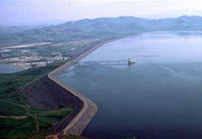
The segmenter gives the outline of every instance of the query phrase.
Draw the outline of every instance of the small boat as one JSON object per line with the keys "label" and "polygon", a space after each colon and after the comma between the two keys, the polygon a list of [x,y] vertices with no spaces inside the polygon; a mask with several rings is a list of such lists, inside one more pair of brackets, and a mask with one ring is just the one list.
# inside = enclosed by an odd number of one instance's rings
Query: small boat
{"label": "small boat", "polygon": [[128,65],[130,65],[136,63],[136,61],[134,59],[130,58],[128,60]]}

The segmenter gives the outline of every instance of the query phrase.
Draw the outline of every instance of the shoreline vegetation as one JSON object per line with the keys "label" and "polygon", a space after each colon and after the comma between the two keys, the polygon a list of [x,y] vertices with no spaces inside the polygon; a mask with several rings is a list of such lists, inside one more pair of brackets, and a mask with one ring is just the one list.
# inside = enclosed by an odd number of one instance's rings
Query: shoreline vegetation
{"label": "shoreline vegetation", "polygon": [[11,138],[19,138],[23,139],[30,138],[41,138],[46,135],[51,133],[46,129],[50,128],[53,124],[65,116],[69,113],[73,110],[70,108],[61,108],[57,110],[51,105],[49,108],[42,104],[40,107],[35,107],[31,104],[35,104],[27,100],[33,98],[28,93],[32,90],[26,90],[28,86],[34,86],[37,81],[47,73],[57,68],[53,66],[52,67],[48,67],[44,67],[35,69],[31,69],[14,73],[0,74],[0,101],[1,105],[0,116],[1,114],[0,121],[1,124],[0,129],[0,138],[8,139]]}

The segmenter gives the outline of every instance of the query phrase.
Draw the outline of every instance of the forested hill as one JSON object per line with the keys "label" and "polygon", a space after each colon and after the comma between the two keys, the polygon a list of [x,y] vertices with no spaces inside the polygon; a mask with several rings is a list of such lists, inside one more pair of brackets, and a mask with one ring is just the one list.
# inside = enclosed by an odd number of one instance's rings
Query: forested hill
{"label": "forested hill", "polygon": [[93,20],[87,19],[81,20],[73,22],[67,22],[63,24],[54,26],[49,26],[34,28],[29,28],[17,30],[18,29],[12,27],[5,29],[2,26],[0,29],[0,47],[5,46],[21,44],[29,43],[42,42],[66,42],[76,40],[81,40],[91,38],[99,38],[103,39],[108,38],[120,37],[128,35],[134,35],[138,33],[152,31],[198,31],[202,30],[202,17],[196,16],[183,16],[176,18],[154,19],[146,19],[133,17],[123,16],[124,17],[110,18],[105,18],[91,19]]}

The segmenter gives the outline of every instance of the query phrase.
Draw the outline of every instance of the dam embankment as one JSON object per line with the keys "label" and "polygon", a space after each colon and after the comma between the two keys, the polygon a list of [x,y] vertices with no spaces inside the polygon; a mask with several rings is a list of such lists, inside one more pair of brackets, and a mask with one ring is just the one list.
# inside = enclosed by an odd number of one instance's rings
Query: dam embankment
{"label": "dam embankment", "polygon": [[55,70],[48,74],[49,79],[50,79],[58,85],[65,89],[68,93],[70,93],[82,102],[83,106],[82,108],[74,118],[70,121],[68,123],[66,127],[62,132],[62,133],[66,134],[77,135],[81,135],[81,134],[83,131],[91,121],[96,114],[98,110],[98,108],[96,104],[91,100],[80,93],[76,91],[72,88],[66,84],[65,84],[57,78],[57,75],[63,71],[66,70],[77,62],[79,61],[91,53],[98,48],[107,43],[112,42],[119,39],[123,38],[122,36],[121,38],[117,38],[109,40],[110,41],[105,41],[93,47],[87,49],[81,53],[77,54],[74,59],[61,66]]}
{"label": "dam embankment", "polygon": [[67,134],[76,135],[80,135],[93,118],[97,112],[98,110],[98,108],[95,103],[70,87],[68,85],[64,84],[57,79],[56,75],[63,71],[72,66],[72,64],[77,62],[79,61],[86,56],[104,44],[105,43],[103,43],[96,45],[96,46],[86,50],[86,51],[81,54],[65,64],[55,70],[49,74],[48,75],[49,79],[50,79],[58,85],[65,89],[66,91],[74,96],[79,100],[82,102],[83,106],[76,116],[70,121],[68,123],[66,127],[62,132],[62,133]]}
{"label": "dam embankment", "polygon": [[[67,69],[73,65],[73,63],[75,63],[79,61],[92,52],[101,46],[109,41],[107,41],[99,44],[93,47],[86,49],[83,50],[83,51],[76,54],[74,59],[61,66],[44,77],[27,86],[23,91],[23,95],[30,100],[27,101],[30,102],[32,106],[39,107],[42,109],[57,109],[61,107],[69,107],[69,106],[73,108],[73,110],[70,115],[69,117],[69,115],[54,125],[51,130],[54,132],[75,135],[80,135],[93,118],[97,112],[98,108],[95,103],[70,87],[59,80],[58,79],[56,75]],[[116,40],[118,39],[114,39],[109,42]],[[41,105],[38,104],[43,104]]]}

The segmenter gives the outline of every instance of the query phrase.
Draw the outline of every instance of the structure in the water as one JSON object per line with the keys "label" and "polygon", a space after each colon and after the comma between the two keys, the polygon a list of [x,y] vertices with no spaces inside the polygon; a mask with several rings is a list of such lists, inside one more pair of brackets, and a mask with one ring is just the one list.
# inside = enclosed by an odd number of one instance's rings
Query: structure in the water
{"label": "structure in the water", "polygon": [[126,60],[122,60],[108,61],[83,61],[75,62],[71,62],[72,64],[85,65],[126,65],[126,64],[130,65],[136,63],[136,61],[134,59],[130,58],[129,57],[128,61]]}
{"label": "structure in the water", "polygon": [[128,60],[128,65],[130,65],[136,63],[136,61],[134,59],[130,58]]}

